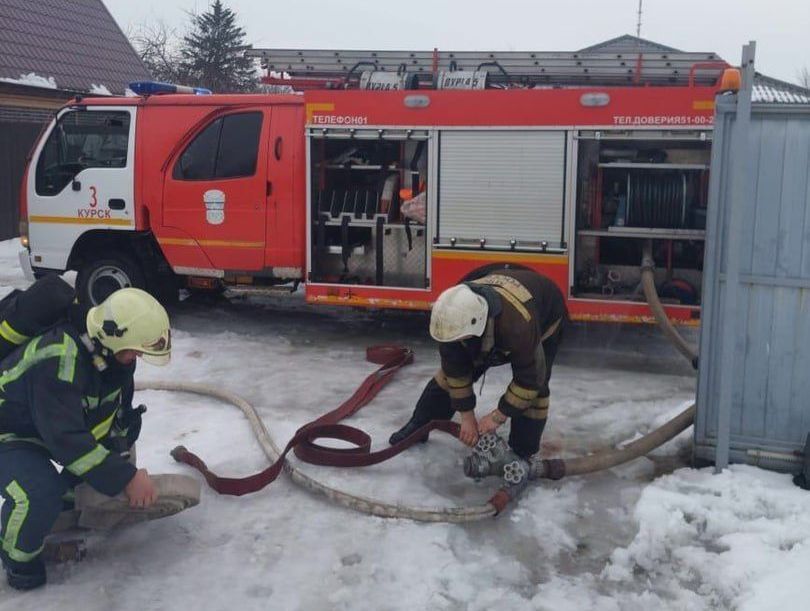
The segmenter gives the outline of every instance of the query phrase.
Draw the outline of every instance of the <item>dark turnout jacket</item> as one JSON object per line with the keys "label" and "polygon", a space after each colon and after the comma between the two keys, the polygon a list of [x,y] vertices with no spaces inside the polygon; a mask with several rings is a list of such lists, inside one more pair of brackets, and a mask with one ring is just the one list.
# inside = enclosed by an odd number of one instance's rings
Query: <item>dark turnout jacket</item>
{"label": "dark turnout jacket", "polygon": [[[535,272],[527,270],[500,270],[469,283],[471,288],[485,297],[489,305],[489,319],[483,337],[440,344],[441,368],[436,381],[450,393],[451,405],[456,411],[469,411],[475,408],[475,397],[472,384],[475,376],[489,367],[510,362],[513,374],[512,380],[499,400],[498,409],[509,417],[519,416],[530,408],[536,406],[544,380],[538,380],[536,357],[538,347],[567,320],[567,311],[562,293],[553,281]],[[546,390],[545,407],[548,394]]]}
{"label": "dark turnout jacket", "polygon": [[0,362],[0,444],[35,444],[45,449],[55,461],[102,493],[112,496],[122,492],[137,470],[115,451],[110,451],[116,435],[126,434],[117,429],[116,420],[123,408],[131,408],[135,365],[125,366],[115,364],[100,372],[94,363],[92,353],[84,343],[75,327],[66,323],[57,326],[20,347]]}

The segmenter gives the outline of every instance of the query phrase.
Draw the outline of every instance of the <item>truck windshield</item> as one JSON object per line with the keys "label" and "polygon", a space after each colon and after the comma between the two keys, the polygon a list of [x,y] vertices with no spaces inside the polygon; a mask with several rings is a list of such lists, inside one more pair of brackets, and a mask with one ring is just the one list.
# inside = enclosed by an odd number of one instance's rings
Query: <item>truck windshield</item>
{"label": "truck windshield", "polygon": [[129,112],[113,111],[73,111],[63,115],[51,132],[38,160],[36,174],[36,190],[38,195],[57,195],[83,170],[89,168],[124,168],[127,164],[130,117]]}

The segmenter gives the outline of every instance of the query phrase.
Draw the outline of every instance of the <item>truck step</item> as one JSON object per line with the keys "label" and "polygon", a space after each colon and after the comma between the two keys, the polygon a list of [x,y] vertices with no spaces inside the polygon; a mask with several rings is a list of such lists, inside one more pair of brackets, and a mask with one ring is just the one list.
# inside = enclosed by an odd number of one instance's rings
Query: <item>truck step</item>
{"label": "truck step", "polygon": [[226,287],[227,293],[233,295],[261,295],[286,296],[294,294],[297,291],[291,286],[286,285],[272,286],[261,286],[239,285]]}

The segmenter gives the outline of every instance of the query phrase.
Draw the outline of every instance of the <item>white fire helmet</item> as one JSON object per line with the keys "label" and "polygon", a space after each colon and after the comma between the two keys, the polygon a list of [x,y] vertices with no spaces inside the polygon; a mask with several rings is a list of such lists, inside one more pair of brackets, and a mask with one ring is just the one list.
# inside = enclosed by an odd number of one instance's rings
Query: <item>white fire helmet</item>
{"label": "white fire helmet", "polygon": [[153,297],[145,291],[135,288],[123,288],[112,293],[105,301],[89,310],[86,321],[89,336],[96,339],[106,348],[115,354],[125,350],[133,350],[139,353],[146,362],[156,365],[164,365],[169,362],[171,351],[171,339],[169,317],[163,306]]}
{"label": "white fire helmet", "polygon": [[484,297],[476,293],[466,284],[460,284],[444,291],[438,298],[432,308],[430,324],[430,334],[438,342],[451,342],[475,336],[482,337],[487,323],[488,305]]}

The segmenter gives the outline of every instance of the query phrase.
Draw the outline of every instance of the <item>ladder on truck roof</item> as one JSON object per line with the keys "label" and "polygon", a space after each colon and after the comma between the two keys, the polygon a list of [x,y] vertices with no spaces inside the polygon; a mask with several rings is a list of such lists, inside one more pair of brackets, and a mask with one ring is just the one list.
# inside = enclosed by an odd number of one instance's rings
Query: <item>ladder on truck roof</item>
{"label": "ladder on truck roof", "polygon": [[471,73],[486,71],[487,85],[493,87],[530,86],[649,85],[715,85],[728,64],[713,52],[598,52],[580,51],[576,52],[456,51],[421,51],[265,49],[257,48],[246,51],[246,56],[259,59],[269,75],[264,79],[267,84],[290,85],[296,88],[352,88],[357,86],[363,71],[408,74],[417,88],[434,88],[441,73],[459,71]]}

